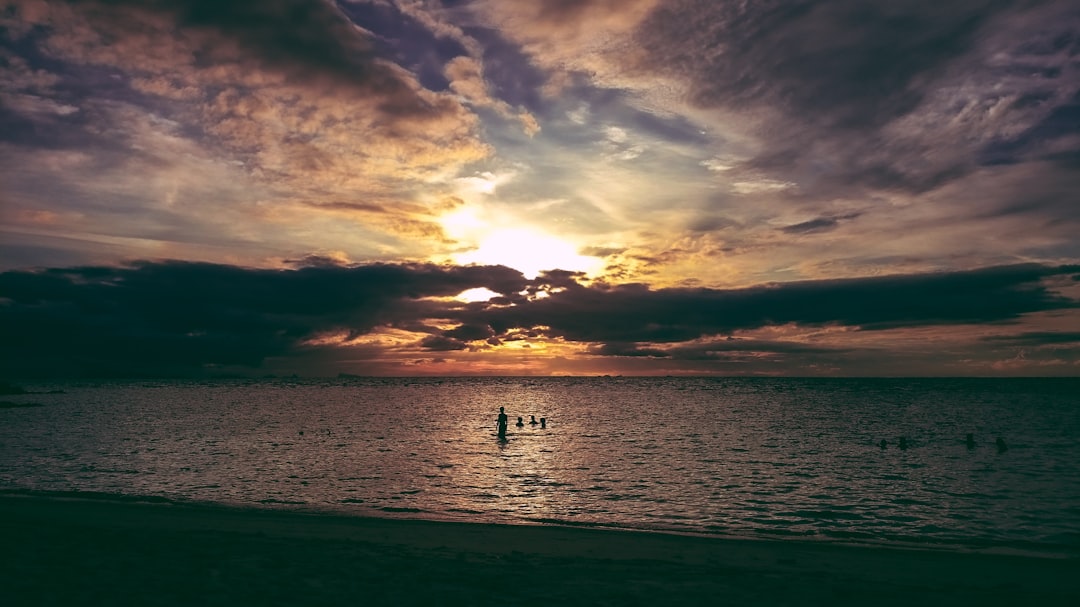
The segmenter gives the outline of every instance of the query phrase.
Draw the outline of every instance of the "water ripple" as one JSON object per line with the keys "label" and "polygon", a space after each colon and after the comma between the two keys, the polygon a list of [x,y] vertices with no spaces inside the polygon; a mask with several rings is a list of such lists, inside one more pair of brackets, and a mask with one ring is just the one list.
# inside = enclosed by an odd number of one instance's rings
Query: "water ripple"
{"label": "water ripple", "polygon": [[[105,383],[34,386],[35,391],[64,390],[34,397],[43,406],[0,411],[0,487],[123,494],[272,506],[322,506],[389,514],[673,530],[945,544],[1065,547],[1080,552],[1080,407],[1080,380],[780,380],[640,378],[461,379],[396,380]],[[491,426],[499,405],[515,416],[547,417],[548,428],[514,429],[506,443],[496,442]],[[998,434],[1008,439],[1009,451],[999,454],[992,444]],[[963,437],[974,432],[977,446],[968,450]],[[899,436],[907,437],[908,450],[898,449]]]}

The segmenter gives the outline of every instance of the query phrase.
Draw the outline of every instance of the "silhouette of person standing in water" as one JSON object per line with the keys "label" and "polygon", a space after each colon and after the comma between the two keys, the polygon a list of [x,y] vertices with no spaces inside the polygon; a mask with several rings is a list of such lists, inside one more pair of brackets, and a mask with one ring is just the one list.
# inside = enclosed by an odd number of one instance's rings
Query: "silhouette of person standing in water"
{"label": "silhouette of person standing in water", "polygon": [[497,429],[498,437],[501,441],[505,441],[508,423],[508,417],[504,411],[504,407],[500,407],[497,422]]}

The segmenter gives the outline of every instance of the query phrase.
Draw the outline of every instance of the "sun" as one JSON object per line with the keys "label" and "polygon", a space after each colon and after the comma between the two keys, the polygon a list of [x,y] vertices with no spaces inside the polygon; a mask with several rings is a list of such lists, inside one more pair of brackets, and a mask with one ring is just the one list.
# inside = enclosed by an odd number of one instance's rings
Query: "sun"
{"label": "sun", "polygon": [[598,258],[579,254],[575,246],[565,240],[534,230],[522,228],[513,228],[494,231],[481,239],[477,248],[455,256],[454,261],[461,264],[503,265],[517,270],[530,279],[534,278],[542,271],[556,269],[594,274],[601,269],[602,260]]}

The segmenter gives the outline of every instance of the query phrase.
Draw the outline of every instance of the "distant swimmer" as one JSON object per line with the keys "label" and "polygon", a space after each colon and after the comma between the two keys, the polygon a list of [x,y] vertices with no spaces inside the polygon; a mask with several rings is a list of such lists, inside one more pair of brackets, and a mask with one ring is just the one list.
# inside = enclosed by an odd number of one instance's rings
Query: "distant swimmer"
{"label": "distant swimmer", "polygon": [[901,450],[906,450],[908,447],[907,441],[906,437],[901,436],[900,438],[899,436],[899,445],[898,445]]}
{"label": "distant swimmer", "polygon": [[999,453],[1003,453],[1008,450],[1008,448],[1005,442],[1002,437],[997,437],[996,442],[997,449]]}
{"label": "distant swimmer", "polygon": [[523,428],[524,426],[523,418],[518,416],[516,426],[519,428]]}
{"label": "distant swimmer", "polygon": [[499,414],[497,420],[497,428],[498,438],[502,441],[506,441],[506,436],[508,421],[508,417],[504,411],[504,407],[499,407]]}
{"label": "distant swimmer", "polygon": [[534,426],[538,424],[539,422],[536,420],[535,415],[531,415],[531,420],[529,423]]}
{"label": "distant swimmer", "polygon": [[887,448],[887,441],[884,439],[882,439],[879,444],[880,449],[882,450],[886,450]]}
{"label": "distant swimmer", "polygon": [[968,433],[966,436],[966,446],[968,450],[974,449],[976,445],[972,433]]}
{"label": "distant swimmer", "polygon": [[546,429],[546,418],[542,417],[540,420],[541,429]]}

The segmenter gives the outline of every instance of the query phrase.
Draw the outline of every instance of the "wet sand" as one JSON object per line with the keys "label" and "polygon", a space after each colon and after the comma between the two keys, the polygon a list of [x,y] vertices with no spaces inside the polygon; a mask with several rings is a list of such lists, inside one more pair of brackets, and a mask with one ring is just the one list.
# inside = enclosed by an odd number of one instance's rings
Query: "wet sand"
{"label": "wet sand", "polygon": [[671,605],[702,604],[771,605],[1080,605],[1080,560],[855,546],[816,542],[724,539],[653,533],[545,526],[514,526],[370,518],[105,499],[77,499],[35,495],[0,494],[0,588],[5,605]]}

